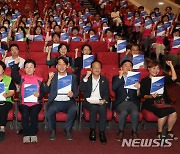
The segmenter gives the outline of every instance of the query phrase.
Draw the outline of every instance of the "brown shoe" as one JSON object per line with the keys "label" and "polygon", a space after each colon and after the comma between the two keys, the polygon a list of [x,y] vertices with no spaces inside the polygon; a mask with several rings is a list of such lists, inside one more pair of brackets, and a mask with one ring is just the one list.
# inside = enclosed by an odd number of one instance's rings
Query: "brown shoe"
{"label": "brown shoe", "polygon": [[132,139],[139,139],[138,134],[136,132],[132,132],[131,135]]}
{"label": "brown shoe", "polygon": [[124,136],[124,132],[120,130],[119,129],[118,135],[117,133],[116,139],[118,142],[122,141]]}

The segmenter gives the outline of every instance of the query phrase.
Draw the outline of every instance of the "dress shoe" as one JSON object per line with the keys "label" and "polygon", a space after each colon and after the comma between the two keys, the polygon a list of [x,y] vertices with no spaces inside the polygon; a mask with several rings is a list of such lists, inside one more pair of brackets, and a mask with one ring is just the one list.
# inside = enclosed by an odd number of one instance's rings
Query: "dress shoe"
{"label": "dress shoe", "polygon": [[93,142],[97,141],[96,140],[96,133],[95,129],[90,129],[89,140]]}
{"label": "dress shoe", "polygon": [[100,131],[99,135],[100,141],[102,144],[106,144],[107,142],[106,135],[105,137],[105,132],[104,131]]}
{"label": "dress shoe", "polygon": [[55,130],[51,131],[50,134],[49,139],[51,140],[55,140],[56,138],[56,134]]}
{"label": "dress shoe", "polygon": [[119,131],[116,137],[116,140],[120,142],[121,141],[123,140],[124,135],[124,131],[119,130]]}
{"label": "dress shoe", "polygon": [[0,132],[0,142],[3,142],[5,139],[5,132],[1,131]]}
{"label": "dress shoe", "polygon": [[65,135],[68,141],[69,139],[69,141],[72,140],[73,140],[72,133],[68,131],[67,132],[65,128],[64,133],[65,131]]}
{"label": "dress shoe", "polygon": [[137,132],[132,132],[131,135],[132,139],[139,139]]}

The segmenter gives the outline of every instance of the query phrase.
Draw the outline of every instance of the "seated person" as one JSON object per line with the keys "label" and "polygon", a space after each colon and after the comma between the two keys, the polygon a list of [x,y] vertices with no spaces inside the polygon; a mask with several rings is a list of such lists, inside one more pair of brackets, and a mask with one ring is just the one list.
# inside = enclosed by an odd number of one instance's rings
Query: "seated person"
{"label": "seated person", "polygon": [[19,58],[20,63],[19,61],[19,68],[23,68],[24,66],[24,64],[25,60],[23,58],[19,57],[19,46],[16,44],[11,44],[9,48],[9,51],[11,51],[11,55],[13,56],[5,57],[7,56],[7,52],[6,51],[2,60],[3,61],[4,61],[7,67],[12,67],[12,66],[17,58],[18,60]]}
{"label": "seated person", "polygon": [[115,93],[115,102],[113,103],[113,107],[119,114],[119,130],[118,134],[116,138],[117,141],[122,141],[124,137],[124,130],[126,122],[126,119],[129,113],[131,117],[132,132],[131,135],[133,139],[137,139],[138,137],[137,131],[138,127],[139,119],[139,113],[138,111],[139,107],[139,103],[138,99],[140,84],[138,83],[135,84],[135,86],[137,89],[138,90],[130,89],[125,89],[124,86],[127,79],[127,75],[128,71],[132,71],[133,65],[132,61],[126,60],[122,62],[121,67],[119,73],[119,75],[114,76],[112,80],[112,88]]}
{"label": "seated person", "polygon": [[[14,65],[12,66],[12,70],[11,75],[13,79],[16,83],[20,85],[20,89],[19,96],[20,99],[18,104],[19,110],[22,116],[22,122],[21,120],[23,131],[23,143],[25,143],[26,144],[31,142],[34,143],[38,142],[37,134],[38,130],[38,115],[42,107],[43,89],[43,85],[42,81],[43,79],[34,75],[36,65],[35,61],[31,59],[27,59],[24,63],[24,65],[25,75],[22,75],[22,77],[19,73],[19,64],[20,60],[18,57],[15,61]],[[32,99],[25,99],[25,93],[26,89],[28,92],[28,87],[30,87],[29,90],[30,91],[34,91],[32,98],[34,98],[34,100]],[[33,88],[28,84],[35,86],[35,88]]]}
{"label": "seated person", "polygon": [[[78,90],[77,86],[76,77],[75,75],[71,74],[66,71],[68,67],[68,60],[64,57],[58,57],[57,60],[56,66],[57,70],[58,71],[54,73],[52,72],[49,73],[49,78],[47,83],[45,86],[45,92],[49,93],[48,102],[44,105],[46,105],[45,110],[46,110],[46,114],[48,121],[50,133],[49,139],[51,140],[55,140],[56,138],[56,113],[60,112],[64,112],[68,114],[66,122],[65,130],[64,130],[67,140],[72,140],[72,128],[76,117],[77,109],[75,99],[78,95]],[[71,86],[71,90],[67,93],[62,93],[64,94],[59,93],[58,95],[57,87],[59,78],[61,78],[66,76],[68,75],[72,76]]]}
{"label": "seated person", "polygon": [[7,121],[8,113],[12,108],[13,106],[13,102],[12,97],[14,95],[16,88],[13,82],[11,77],[5,75],[4,72],[6,68],[6,66],[4,62],[0,61],[0,82],[3,83],[4,83],[5,87],[4,86],[5,90],[4,92],[1,96],[2,98],[0,100],[0,142],[3,142],[5,139],[5,128]]}
{"label": "seated person", "polygon": [[63,43],[61,43],[58,47],[59,56],[53,59],[51,59],[52,48],[51,50],[52,46],[51,47],[50,49],[49,47],[47,58],[46,64],[49,66],[53,66],[54,64],[54,67],[56,63],[56,59],[60,56],[65,57],[68,59],[69,64],[67,64],[73,68],[73,61],[71,57],[69,57],[66,55],[69,49],[67,44]]}
{"label": "seated person", "polygon": [[[83,76],[80,84],[80,88],[83,93],[85,100],[85,102],[83,102],[83,107],[88,110],[89,110],[90,114],[90,126],[89,124],[90,129],[89,140],[93,142],[96,141],[96,120],[97,112],[99,115],[99,134],[100,140],[102,144],[106,144],[107,141],[105,135],[105,131],[107,115],[107,105],[109,98],[109,90],[108,81],[105,77],[101,75],[101,71],[102,65],[100,61],[93,61],[91,64],[91,71],[87,71],[87,74]],[[99,102],[97,103],[91,102],[93,101],[88,101],[87,98],[91,98],[98,99]]]}
{"label": "seated person", "polygon": [[79,83],[80,75],[81,71],[83,67],[83,55],[91,55],[92,53],[92,49],[90,45],[88,44],[84,44],[81,48],[81,57],[77,57],[78,55],[78,50],[75,50],[75,57],[74,66],[77,68],[75,72]]}
{"label": "seated person", "polygon": [[164,80],[165,88],[164,86],[164,91],[162,96],[158,96],[158,93],[156,93],[150,94],[151,84],[152,77],[157,77],[160,71],[160,64],[156,61],[150,61],[148,64],[149,76],[142,79],[141,83],[140,94],[141,92],[141,97],[145,99],[145,101],[142,105],[143,109],[149,110],[150,111],[154,113],[158,118],[158,127],[157,136],[160,140],[161,139],[164,137],[163,133],[163,129],[166,122],[167,122],[168,126],[166,132],[167,138],[170,138],[177,141],[178,139],[172,131],[177,119],[177,114],[174,108],[170,106],[168,107],[160,108],[154,105],[154,101],[158,99],[163,99],[166,104],[171,104],[171,101],[169,97],[167,92],[166,85],[169,83],[171,83],[177,79],[177,76],[171,61],[166,61],[166,64],[170,67],[172,76],[170,77],[165,77]]}

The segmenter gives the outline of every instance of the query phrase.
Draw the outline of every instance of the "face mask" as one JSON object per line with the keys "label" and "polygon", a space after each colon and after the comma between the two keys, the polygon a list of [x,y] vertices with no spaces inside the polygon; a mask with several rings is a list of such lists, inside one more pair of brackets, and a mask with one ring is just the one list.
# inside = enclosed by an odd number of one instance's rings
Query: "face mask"
{"label": "face mask", "polygon": [[8,24],[4,24],[4,27],[8,28],[10,26]]}

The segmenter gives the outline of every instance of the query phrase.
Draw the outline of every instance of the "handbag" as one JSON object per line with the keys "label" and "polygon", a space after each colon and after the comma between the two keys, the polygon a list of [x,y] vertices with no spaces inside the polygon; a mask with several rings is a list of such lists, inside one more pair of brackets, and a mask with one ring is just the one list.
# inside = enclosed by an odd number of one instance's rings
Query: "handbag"
{"label": "handbag", "polygon": [[170,104],[166,104],[164,99],[162,98],[164,97],[157,97],[154,101],[153,105],[157,108],[163,108],[172,107],[172,105]]}

